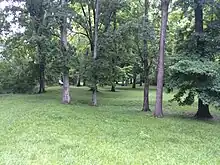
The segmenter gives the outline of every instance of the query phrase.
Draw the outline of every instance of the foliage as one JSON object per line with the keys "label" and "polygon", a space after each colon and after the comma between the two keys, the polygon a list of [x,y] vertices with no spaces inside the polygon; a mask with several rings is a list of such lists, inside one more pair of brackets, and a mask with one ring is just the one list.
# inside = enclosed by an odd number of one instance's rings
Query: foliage
{"label": "foliage", "polygon": [[12,62],[1,61],[0,64],[0,89],[0,93],[36,93],[35,88],[37,84],[36,74],[37,72],[37,65],[30,61],[25,61],[24,59],[20,60],[18,59]]}
{"label": "foliage", "polygon": [[1,63],[1,73],[0,88],[0,92],[2,93],[6,93],[10,92],[15,93],[20,93],[35,92],[34,89],[37,84],[37,78],[39,65],[36,64],[34,56],[34,50],[31,44],[27,42],[27,40],[23,37],[20,35],[15,36],[10,38],[4,42],[4,49],[2,53],[2,57],[0,61]]}
{"label": "foliage", "polygon": [[[220,85],[219,76],[219,62],[215,59],[219,59],[219,50],[218,46],[219,40],[218,38],[219,34],[215,26],[211,26],[216,23],[219,18],[215,17],[219,14],[215,12],[210,16],[216,19],[210,19],[208,16],[204,21],[205,25],[204,34],[198,34],[194,32],[191,25],[188,21],[182,22],[183,26],[178,27],[175,35],[180,37],[176,38],[174,51],[175,57],[171,61],[171,65],[169,68],[169,76],[170,76],[167,80],[167,88],[172,89],[178,88],[179,92],[175,95],[173,100],[178,101],[180,105],[191,104],[194,102],[195,96],[197,96],[202,99],[204,103],[208,105],[213,104],[216,106],[220,106],[219,89],[219,83]],[[211,6],[217,9],[219,6]],[[209,14],[207,10],[205,10],[205,14]],[[206,9],[210,6],[206,6],[204,8]],[[185,20],[186,20],[191,18],[186,17]],[[217,37],[212,37],[215,35]],[[197,44],[200,43],[200,45]]]}

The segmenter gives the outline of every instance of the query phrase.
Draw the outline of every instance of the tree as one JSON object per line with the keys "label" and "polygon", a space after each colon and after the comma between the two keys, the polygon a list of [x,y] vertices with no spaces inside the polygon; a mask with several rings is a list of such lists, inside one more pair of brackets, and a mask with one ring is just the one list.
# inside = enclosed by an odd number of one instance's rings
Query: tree
{"label": "tree", "polygon": [[30,12],[32,26],[33,30],[32,35],[32,39],[36,44],[36,53],[39,60],[39,92],[37,93],[44,93],[45,91],[45,76],[46,54],[45,50],[46,51],[44,46],[46,41],[45,40],[48,36],[46,38],[45,34],[46,20],[45,21],[46,15],[45,17],[46,11],[46,10],[45,6],[47,5],[47,1],[41,0],[26,0],[26,3],[29,14]]}
{"label": "tree", "polygon": [[[148,62],[148,47],[147,38],[146,33],[147,35],[147,29],[144,29],[146,30],[142,33],[144,34],[143,39],[144,44],[143,45],[143,70],[144,74],[143,72],[144,78],[144,96],[143,107],[143,111],[150,111],[149,102],[149,70],[150,68]],[[145,0],[145,4],[144,7],[145,5],[144,20],[143,27],[146,28],[146,24],[148,23],[148,15],[149,1],[147,0]]]}
{"label": "tree", "polygon": [[159,55],[158,66],[157,83],[156,101],[155,109],[154,114],[155,117],[163,117],[162,103],[163,101],[163,93],[164,75],[164,58],[165,50],[166,32],[167,28],[168,16],[169,0],[161,0],[162,12],[161,32],[160,37],[160,44]]}
{"label": "tree", "polygon": [[[68,52],[69,54],[68,49],[67,32],[67,20],[66,16],[63,15],[61,18],[61,24],[60,28],[61,38],[60,37],[61,44],[61,51],[64,63],[63,68],[63,90],[62,103],[67,104],[69,104],[71,100],[70,95],[69,78],[69,69],[67,65],[68,55],[69,57]],[[65,0],[61,0],[61,5],[64,9],[66,7],[67,3],[67,1]]]}
{"label": "tree", "polygon": [[[140,74],[140,83],[142,87],[142,82],[144,82],[144,93],[142,110],[145,111],[150,111],[149,102],[149,95],[150,75],[150,71],[154,63],[153,63],[155,56],[156,48],[157,50],[156,43],[156,39],[155,28],[153,22],[154,17],[151,13],[153,9],[154,11],[153,4],[153,3],[150,4],[148,0],[143,0],[145,1],[140,1],[136,2],[137,4],[132,6],[130,20],[130,26],[132,39],[132,50],[134,54],[134,59],[137,59],[132,62],[133,66],[133,76],[135,81],[137,74]],[[150,18],[149,20],[149,15],[152,16],[152,21]],[[133,84],[133,87],[135,87],[135,84]],[[139,65],[141,67],[136,67]],[[139,68],[141,68],[140,72]]]}
{"label": "tree", "polygon": [[[204,1],[202,0],[194,0],[194,1],[196,5],[195,12],[195,32],[199,35],[201,36],[203,32],[203,6]],[[205,104],[201,98],[199,98],[198,101],[198,110],[195,116],[199,118],[205,118],[203,117],[211,118],[213,118],[212,117],[209,111],[209,105]],[[197,49],[201,49],[201,56],[205,56],[204,47],[204,42],[198,39],[197,42]]]}
{"label": "tree", "polygon": [[[185,2],[184,0],[183,5],[188,13],[188,18],[186,17],[185,19],[195,18],[195,23],[183,27],[178,30],[183,35],[175,34],[178,35],[178,39],[176,42],[174,51],[176,55],[172,62],[171,66],[169,68],[169,78],[167,84],[169,89],[178,89],[178,92],[174,96],[173,101],[177,101],[181,105],[192,105],[197,97],[198,99],[198,111],[195,117],[200,118],[210,118],[212,117],[209,111],[209,105],[213,104],[215,106],[219,107],[220,98],[219,95],[219,62],[215,59],[219,59],[219,51],[218,47],[219,41],[218,37],[213,36],[219,36],[218,28],[219,26],[217,22],[219,22],[218,11],[218,3],[214,3],[210,2],[202,3],[205,1],[199,0],[193,3]],[[195,6],[195,10],[192,10],[191,6]]]}
{"label": "tree", "polygon": [[[96,0],[95,3],[95,22],[94,37],[94,49],[93,60],[95,66],[96,64],[96,62],[98,50],[98,33],[99,17],[99,0]],[[92,104],[93,106],[97,106],[97,80],[95,76],[93,79],[92,95]],[[96,76],[96,74],[93,75]]]}

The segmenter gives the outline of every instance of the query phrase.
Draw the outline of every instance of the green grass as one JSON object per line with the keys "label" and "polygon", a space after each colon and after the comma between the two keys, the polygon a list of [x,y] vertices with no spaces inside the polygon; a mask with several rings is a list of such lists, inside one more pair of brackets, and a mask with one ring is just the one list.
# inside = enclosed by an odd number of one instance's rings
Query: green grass
{"label": "green grass", "polygon": [[[112,93],[105,89],[101,89],[99,93],[99,107],[93,107],[89,106],[91,93],[85,88],[72,88],[71,92],[73,101],[72,105],[61,105],[61,90],[57,87],[49,88],[47,93],[43,95],[4,95],[0,96],[0,165],[75,165],[138,165],[145,164],[149,165],[196,164],[201,165],[220,164],[220,124],[218,118],[219,112],[212,108],[212,114],[216,115],[216,120],[208,121],[201,121],[195,120],[189,117],[191,114],[196,112],[196,106],[192,107],[188,106],[184,107],[180,107],[175,103],[168,102],[172,95],[165,94],[164,102],[165,118],[159,119],[152,118],[152,113],[146,113],[140,112],[142,103],[142,89],[133,90],[125,88],[120,88],[117,93]],[[153,109],[155,100],[155,89],[151,89],[151,109]]]}

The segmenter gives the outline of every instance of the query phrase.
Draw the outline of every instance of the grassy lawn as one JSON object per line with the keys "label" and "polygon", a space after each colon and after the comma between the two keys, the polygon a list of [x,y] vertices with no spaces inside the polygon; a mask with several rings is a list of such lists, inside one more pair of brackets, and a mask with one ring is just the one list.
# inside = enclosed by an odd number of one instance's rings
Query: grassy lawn
{"label": "grassy lawn", "polygon": [[[188,116],[196,112],[196,105],[193,107],[188,106],[184,107],[180,107],[175,103],[169,103],[168,101],[172,96],[165,93],[164,107],[166,116],[162,119],[156,119],[152,117],[152,113],[146,113],[140,112],[142,103],[142,89],[135,90],[123,88],[119,89],[116,93],[109,92],[108,89],[101,89],[99,93],[99,107],[90,107],[89,105],[91,94],[87,88],[72,88],[71,92],[73,101],[73,105],[62,105],[60,96],[61,92],[58,86],[48,89],[47,93],[43,95],[8,95],[0,96],[0,165],[74,165],[72,164],[81,165],[140,165],[142,164],[169,165],[175,164],[179,165],[196,164],[201,165],[220,164],[220,121],[218,120],[219,112],[212,108],[212,114],[216,116],[216,120],[208,121],[202,121],[194,120]],[[153,109],[155,98],[155,89],[151,89],[151,108]]]}

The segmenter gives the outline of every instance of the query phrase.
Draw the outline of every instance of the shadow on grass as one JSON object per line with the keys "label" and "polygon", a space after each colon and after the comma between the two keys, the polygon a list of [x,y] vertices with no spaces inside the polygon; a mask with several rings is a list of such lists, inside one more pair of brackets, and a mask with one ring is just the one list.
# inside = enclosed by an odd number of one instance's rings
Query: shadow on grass
{"label": "shadow on grass", "polygon": [[191,112],[184,112],[180,113],[170,112],[165,112],[164,115],[165,119],[166,117],[170,118],[179,119],[189,120],[201,122],[207,122],[205,123],[211,124],[215,122],[219,122],[220,120],[220,116],[216,115],[217,114],[211,115],[214,117],[210,119],[211,118],[206,118],[202,119],[196,118],[195,115],[197,113]]}
{"label": "shadow on grass", "polygon": [[[124,90],[135,90],[133,91],[143,90],[144,86],[139,86],[135,88],[133,88],[130,86],[117,86],[117,89]],[[150,90],[155,91],[156,91],[156,86],[150,86]]]}

